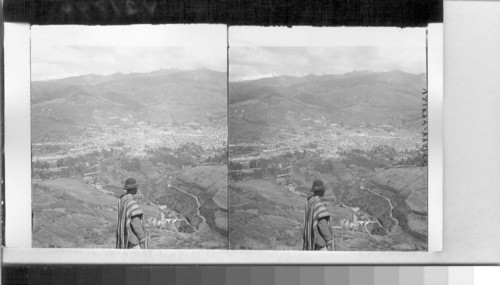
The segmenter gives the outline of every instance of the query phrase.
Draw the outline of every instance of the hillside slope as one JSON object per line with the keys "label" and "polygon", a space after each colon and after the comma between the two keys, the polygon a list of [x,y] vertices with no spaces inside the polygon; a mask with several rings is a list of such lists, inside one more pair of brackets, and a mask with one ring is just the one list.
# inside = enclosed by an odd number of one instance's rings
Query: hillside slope
{"label": "hillside slope", "polygon": [[398,71],[388,72],[356,72],[340,75],[309,75],[302,77],[280,76],[249,81],[231,82],[229,86],[229,99],[230,139],[251,141],[266,135],[278,128],[284,126],[297,128],[312,126],[326,126],[332,124],[359,126],[390,125],[401,128],[415,129],[421,126],[421,109],[422,103],[421,94],[425,86],[425,74],[409,74]]}
{"label": "hillside slope", "polygon": [[86,75],[56,80],[31,83],[31,102],[32,130],[35,141],[45,135],[54,136],[53,132],[64,132],[81,125],[109,124],[128,124],[140,122],[146,122],[166,124],[179,123],[194,123],[205,125],[216,123],[225,124],[227,102],[226,97],[226,73],[206,69],[186,70],[169,69],[147,73],[115,74],[107,76],[93,75]]}

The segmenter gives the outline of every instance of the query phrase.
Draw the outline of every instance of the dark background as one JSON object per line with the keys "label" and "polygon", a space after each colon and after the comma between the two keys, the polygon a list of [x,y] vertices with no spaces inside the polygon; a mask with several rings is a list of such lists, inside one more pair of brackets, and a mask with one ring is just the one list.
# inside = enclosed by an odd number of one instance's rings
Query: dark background
{"label": "dark background", "polygon": [[86,24],[99,25],[152,23],[156,24],[165,23],[218,23],[232,25],[277,25],[284,26],[301,25],[324,26],[390,26],[407,27],[426,26],[429,22],[443,22],[443,2],[439,0],[278,0],[189,0],[185,1],[177,0],[81,0],[77,1],[63,0],[4,0],[5,21],[12,22],[28,22],[32,24]]}

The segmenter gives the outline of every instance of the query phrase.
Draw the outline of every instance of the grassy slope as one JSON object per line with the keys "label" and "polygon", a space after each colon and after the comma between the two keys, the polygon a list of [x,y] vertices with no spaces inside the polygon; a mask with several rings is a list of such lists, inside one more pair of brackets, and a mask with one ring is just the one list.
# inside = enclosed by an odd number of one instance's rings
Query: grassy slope
{"label": "grassy slope", "polygon": [[[252,179],[232,183],[230,190],[230,247],[236,249],[301,249],[301,244],[304,198],[288,190],[269,181],[258,179]],[[385,236],[374,235],[367,231],[351,231],[343,228],[335,230],[336,250],[422,250],[426,249],[427,217],[414,209],[422,210],[427,201],[425,168],[403,168],[401,169],[389,169],[379,173],[372,178],[367,185],[374,187],[373,191],[381,194],[393,200],[393,204],[398,205],[393,212],[404,231],[397,231]],[[360,188],[360,183],[354,183],[343,192],[342,199],[344,203],[361,209],[369,213],[388,229],[392,228],[394,222],[389,215],[390,206],[387,200]],[[355,213],[351,209],[328,205],[337,222],[343,219],[353,221]],[[413,206],[408,206],[408,200],[412,200]]]}
{"label": "grassy slope", "polygon": [[[104,193],[87,184],[75,179],[67,178],[61,178],[45,181],[34,181],[32,191],[34,219],[33,234],[33,247],[55,247],[78,248],[92,247],[115,248],[115,235],[117,208],[117,197]],[[225,248],[226,241],[217,233],[210,231],[206,231],[189,234],[180,232],[171,225],[166,228],[160,229],[148,227],[151,248]],[[155,206],[141,204],[141,208],[144,210],[146,217],[158,217],[161,211]]]}

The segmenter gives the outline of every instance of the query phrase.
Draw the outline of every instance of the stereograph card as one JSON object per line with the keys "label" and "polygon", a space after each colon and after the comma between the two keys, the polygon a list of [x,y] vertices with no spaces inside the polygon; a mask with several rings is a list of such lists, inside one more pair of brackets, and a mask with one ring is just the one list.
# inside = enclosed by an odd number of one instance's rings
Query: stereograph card
{"label": "stereograph card", "polygon": [[[388,257],[403,262],[442,250],[443,144],[442,114],[443,92],[442,24],[416,28],[365,27],[248,27],[217,25],[40,26],[6,23],[6,141],[5,145],[7,214],[4,257],[15,263],[36,262],[121,263],[126,262],[167,263],[277,263],[389,262]],[[319,201],[310,210],[310,200]],[[132,251],[120,248],[148,249]],[[303,251],[313,249],[330,252]]]}

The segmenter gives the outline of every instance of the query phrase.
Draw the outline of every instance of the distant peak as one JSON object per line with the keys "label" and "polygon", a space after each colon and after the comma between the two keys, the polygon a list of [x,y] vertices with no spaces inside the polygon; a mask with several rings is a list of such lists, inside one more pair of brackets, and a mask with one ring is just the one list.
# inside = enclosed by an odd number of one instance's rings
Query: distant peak
{"label": "distant peak", "polygon": [[197,71],[213,71],[211,69],[204,67],[200,67],[195,69]]}
{"label": "distant peak", "polygon": [[305,77],[314,77],[319,76],[317,74],[313,73],[309,73],[304,76]]}
{"label": "distant peak", "polygon": [[342,74],[345,75],[357,75],[355,76],[361,75],[365,75],[372,74],[376,73],[374,71],[370,69],[365,69],[367,70],[359,70],[353,71],[346,73]]}
{"label": "distant peak", "polygon": [[155,70],[148,73],[154,74],[161,73],[169,73],[181,71],[177,68],[162,68],[157,70]]}
{"label": "distant peak", "polygon": [[176,67],[174,68],[163,68],[155,71],[149,72],[152,74],[164,74],[180,72],[217,72],[215,71],[205,67],[201,67],[192,69],[180,69]]}
{"label": "distant peak", "polygon": [[125,74],[122,72],[117,72],[110,75],[114,77],[117,76],[122,76]]}

